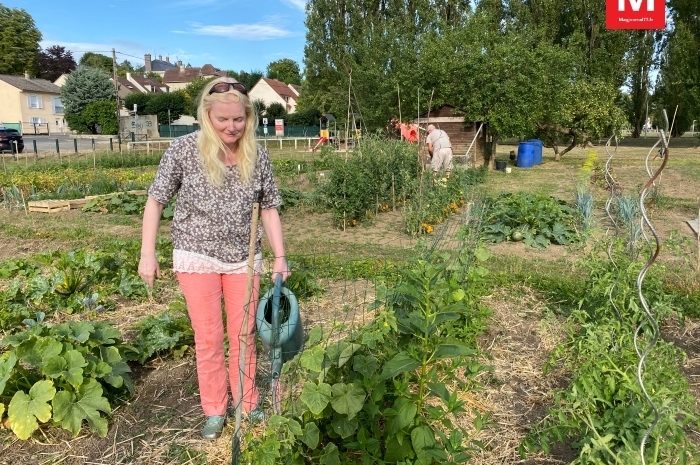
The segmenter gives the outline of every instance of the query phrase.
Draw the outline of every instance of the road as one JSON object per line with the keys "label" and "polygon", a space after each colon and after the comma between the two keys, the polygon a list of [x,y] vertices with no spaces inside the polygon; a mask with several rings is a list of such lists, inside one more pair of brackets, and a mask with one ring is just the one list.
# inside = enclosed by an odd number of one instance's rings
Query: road
{"label": "road", "polygon": [[[99,137],[94,139],[85,137],[77,138],[67,135],[53,135],[49,136],[43,135],[24,135],[25,153],[29,154],[34,153],[34,141],[36,141],[36,151],[39,153],[57,153],[59,149],[61,154],[75,153],[77,143],[77,151],[81,153],[93,151],[93,139],[94,141],[94,149],[98,151],[110,150],[110,142],[108,138]],[[113,141],[114,150],[118,150],[118,144],[116,138]]]}

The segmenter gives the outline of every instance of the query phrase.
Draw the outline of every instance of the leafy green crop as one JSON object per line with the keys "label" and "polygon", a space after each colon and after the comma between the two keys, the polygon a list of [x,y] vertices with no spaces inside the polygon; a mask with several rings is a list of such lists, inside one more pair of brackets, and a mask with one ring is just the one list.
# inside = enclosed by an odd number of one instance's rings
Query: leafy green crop
{"label": "leafy green crop", "polygon": [[246,462],[260,464],[375,464],[379,463],[462,464],[469,460],[471,448],[466,430],[456,426],[453,418],[466,410],[458,391],[466,385],[457,375],[477,353],[473,338],[488,314],[476,303],[475,285],[485,274],[478,260],[488,258],[483,249],[468,250],[455,260],[448,260],[447,255],[419,261],[401,272],[398,285],[378,290],[375,319],[365,327],[359,328],[343,339],[331,343],[320,327],[312,328],[304,351],[283,368],[290,384],[302,387],[298,398],[290,400],[283,415],[271,417],[264,432],[253,438],[244,453]]}
{"label": "leafy green crop", "polygon": [[579,235],[576,227],[578,220],[577,211],[565,203],[546,195],[521,192],[503,194],[490,201],[484,221],[484,236],[487,241],[496,243],[508,240],[513,240],[513,233],[520,233],[527,245],[538,248],[545,248],[552,243],[562,245],[579,241]]}
{"label": "leafy green crop", "polygon": [[27,440],[41,425],[50,421],[77,436],[85,421],[94,432],[104,437],[107,433],[107,416],[111,411],[111,403],[134,390],[126,357],[134,350],[122,344],[120,332],[105,322],[78,321],[65,323],[54,326],[44,323],[42,314],[38,314],[36,320],[25,320],[28,328],[23,331],[4,338],[1,345],[4,351],[0,358],[0,421],[6,408],[10,427],[18,438]]}

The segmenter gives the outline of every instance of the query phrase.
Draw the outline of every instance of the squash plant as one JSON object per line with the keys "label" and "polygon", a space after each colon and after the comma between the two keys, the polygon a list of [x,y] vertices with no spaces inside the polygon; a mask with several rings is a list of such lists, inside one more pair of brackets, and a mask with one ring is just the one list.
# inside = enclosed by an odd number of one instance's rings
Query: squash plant
{"label": "squash plant", "polygon": [[[342,339],[334,341],[318,327],[311,330],[306,350],[285,366],[287,382],[298,387],[300,394],[288,402],[284,414],[271,417],[264,432],[255,438],[249,437],[244,459],[249,463],[264,464],[422,464],[462,464],[469,459],[471,446],[466,433],[453,419],[466,409],[458,393],[467,383],[458,375],[476,354],[475,345],[462,336],[471,331],[469,325],[479,326],[475,316],[486,314],[471,307],[469,295],[475,288],[465,277],[480,279],[484,272],[465,273],[460,261],[445,262],[434,259],[421,260],[404,272],[397,286],[378,289],[377,315],[370,324],[354,331]],[[485,254],[470,253],[485,259]]]}
{"label": "squash plant", "polygon": [[9,426],[18,438],[27,440],[43,424],[50,422],[67,430],[77,437],[85,421],[91,430],[104,437],[107,433],[107,415],[111,413],[110,402],[134,390],[125,356],[132,350],[122,344],[119,331],[106,322],[74,321],[53,326],[43,322],[43,314],[38,314],[36,318],[26,320],[27,329],[3,339],[1,345],[4,352],[0,357],[0,422],[7,411]]}
{"label": "squash plant", "polygon": [[490,200],[484,220],[484,237],[487,241],[496,243],[509,240],[517,241],[522,240],[529,246],[540,248],[545,248],[551,244],[563,245],[572,243],[580,240],[577,225],[579,218],[576,210],[564,202],[547,195],[521,192],[502,194],[496,198]]}

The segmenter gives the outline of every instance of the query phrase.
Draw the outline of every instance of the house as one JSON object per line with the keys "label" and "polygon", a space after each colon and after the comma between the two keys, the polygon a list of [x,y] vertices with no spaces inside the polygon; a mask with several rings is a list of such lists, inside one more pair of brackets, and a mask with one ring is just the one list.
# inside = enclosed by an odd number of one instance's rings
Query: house
{"label": "house", "polygon": [[267,108],[271,103],[280,103],[286,109],[287,113],[295,113],[300,93],[300,86],[292,84],[287,84],[281,81],[275,79],[271,79],[263,77],[249,90],[249,96],[252,101],[262,100]]}
{"label": "house", "polygon": [[187,67],[178,62],[179,64],[176,68],[165,70],[163,77],[163,83],[167,85],[171,91],[183,89],[189,85],[194,80],[198,78],[202,78],[206,79],[220,77],[226,77],[227,73],[216,68],[215,68],[210,64],[206,64],[200,68],[194,67]]}
{"label": "house", "polygon": [[174,69],[181,65],[181,61],[176,64],[172,63],[167,55],[164,61],[161,54],[158,57],[158,59],[152,60],[151,54],[144,54],[144,74],[152,73],[159,74],[162,78],[167,70]]}
{"label": "house", "polygon": [[16,126],[21,126],[21,132],[25,134],[43,134],[66,133],[69,129],[64,118],[64,108],[60,96],[61,88],[48,80],[31,78],[27,72],[24,76],[6,75],[0,75],[0,122],[5,124],[14,122]]}

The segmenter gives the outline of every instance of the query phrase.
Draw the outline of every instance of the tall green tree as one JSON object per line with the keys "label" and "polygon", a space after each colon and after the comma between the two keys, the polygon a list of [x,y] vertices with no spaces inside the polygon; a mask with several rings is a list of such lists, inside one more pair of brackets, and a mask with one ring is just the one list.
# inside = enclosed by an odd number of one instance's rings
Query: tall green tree
{"label": "tall green tree", "polygon": [[691,128],[695,120],[695,131],[700,125],[700,2],[693,0],[670,0],[669,5],[672,18],[671,26],[668,31],[661,58],[661,64],[654,98],[656,110],[656,120],[662,122],[661,110],[666,109],[670,121],[675,113],[675,121],[673,127],[673,135],[678,135]]}
{"label": "tall green tree", "polygon": [[118,134],[118,126],[114,102],[110,100],[98,100],[90,103],[84,108],[79,117],[81,126],[85,127],[90,134]]}
{"label": "tall green tree", "polygon": [[37,68],[37,58],[40,50],[39,43],[43,37],[36,27],[33,19],[24,9],[15,9],[6,7],[0,4],[0,74],[20,75],[27,71],[35,75]]}
{"label": "tall green tree", "polygon": [[66,120],[71,128],[80,132],[86,132],[90,131],[81,118],[82,111],[92,102],[103,100],[114,102],[115,119],[116,117],[116,110],[115,89],[110,77],[105,71],[98,69],[89,67],[79,66],[74,72],[70,73],[64,85],[61,89],[61,99],[64,105]]}
{"label": "tall green tree", "polygon": [[301,78],[299,65],[293,59],[285,58],[270,63],[267,67],[267,77],[271,79],[276,79],[288,84],[301,84]]}
{"label": "tall green tree", "polygon": [[66,50],[64,46],[54,45],[39,52],[38,63],[38,70],[37,77],[51,81],[55,81],[59,77],[76,69],[77,65],[73,57],[71,52]]}
{"label": "tall green tree", "polygon": [[110,75],[114,74],[113,73],[113,62],[112,58],[106,56],[98,53],[91,52],[87,52],[80,58],[79,65],[99,69],[105,72]]}
{"label": "tall green tree", "polygon": [[130,94],[124,98],[124,106],[128,111],[133,111],[134,104],[136,106],[138,115],[146,115],[147,107],[149,101],[154,94],[137,92],[135,92]]}
{"label": "tall green tree", "polygon": [[146,106],[146,114],[157,115],[158,120],[158,124],[167,124],[179,118],[185,112],[186,104],[186,99],[183,91],[177,91],[175,92],[154,94],[149,100]]}
{"label": "tall green tree", "polygon": [[204,87],[215,78],[210,78],[206,79],[201,77],[197,77],[186,86],[182,93],[185,100],[185,109],[182,113],[196,118],[199,100]]}
{"label": "tall green tree", "polygon": [[651,92],[651,71],[655,66],[655,34],[651,31],[644,30],[631,32],[631,44],[627,60],[629,73],[627,83],[629,90],[629,105],[627,115],[628,121],[632,128],[632,137],[636,138],[640,136],[647,119]]}
{"label": "tall green tree", "polygon": [[[465,0],[388,0],[377,2],[353,2],[341,0],[311,0],[307,5],[305,60],[305,77],[300,105],[304,109],[316,109],[345,119],[351,105],[353,113],[361,114],[365,124],[370,130],[383,127],[390,118],[398,114],[399,92],[402,96],[402,109],[404,114],[416,114],[418,89],[422,87],[418,73],[420,55],[424,37],[430,33],[444,34],[461,26],[471,14],[470,2]],[[447,55],[442,60],[452,59]]]}
{"label": "tall green tree", "polygon": [[263,72],[259,70],[255,70],[247,71],[242,70],[237,72],[235,71],[228,71],[227,74],[235,79],[240,82],[249,90],[264,76]]}

